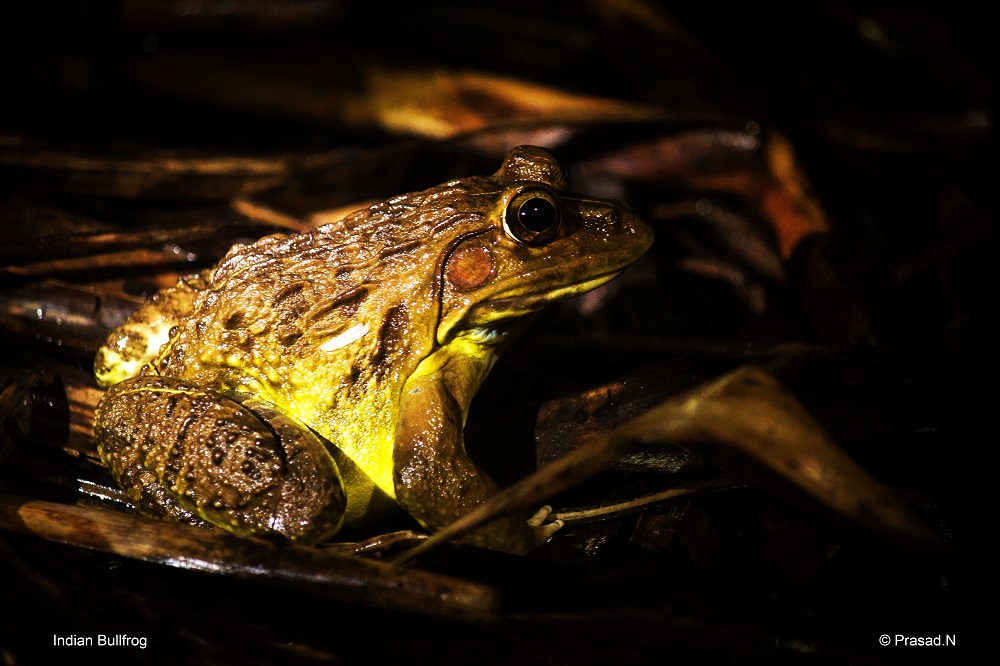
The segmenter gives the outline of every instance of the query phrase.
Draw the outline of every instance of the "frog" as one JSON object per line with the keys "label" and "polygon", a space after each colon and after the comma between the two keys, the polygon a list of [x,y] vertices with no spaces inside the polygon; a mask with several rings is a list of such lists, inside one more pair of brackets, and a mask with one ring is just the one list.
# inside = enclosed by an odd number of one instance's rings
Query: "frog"
{"label": "frog", "polygon": [[[463,433],[471,402],[505,345],[532,315],[547,306],[597,288],[619,275],[651,247],[652,229],[618,202],[571,192],[565,173],[551,151],[535,146],[513,147],[495,174],[458,179],[423,191],[400,195],[302,233],[272,234],[251,243],[234,245],[215,267],[187,277],[147,299],[107,340],[95,357],[94,374],[105,393],[94,411],[94,433],[100,457],[131,504],[145,516],[218,526],[236,535],[316,545],[328,541],[344,526],[366,528],[403,509],[426,531],[436,532],[499,492],[497,484],[467,455]],[[544,542],[560,525],[545,520],[544,511],[526,519],[524,515],[505,516],[463,538],[467,544],[522,554]]]}

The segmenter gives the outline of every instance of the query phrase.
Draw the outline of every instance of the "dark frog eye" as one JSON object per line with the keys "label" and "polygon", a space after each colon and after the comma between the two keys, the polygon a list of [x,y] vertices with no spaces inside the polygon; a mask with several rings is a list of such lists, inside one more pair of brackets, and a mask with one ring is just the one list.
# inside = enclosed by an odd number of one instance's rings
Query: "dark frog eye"
{"label": "dark frog eye", "polygon": [[504,218],[504,228],[506,233],[516,241],[529,245],[539,245],[550,241],[558,235],[560,226],[560,213],[556,197],[546,189],[531,189],[520,192],[512,198],[507,206]]}

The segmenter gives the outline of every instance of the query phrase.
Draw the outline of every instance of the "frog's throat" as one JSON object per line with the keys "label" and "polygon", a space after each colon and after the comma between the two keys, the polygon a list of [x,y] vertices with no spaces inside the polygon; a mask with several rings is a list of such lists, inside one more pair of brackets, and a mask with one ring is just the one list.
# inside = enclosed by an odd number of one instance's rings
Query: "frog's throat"
{"label": "frog's throat", "polygon": [[463,331],[479,329],[490,329],[505,322],[534,313],[551,304],[591,291],[614,279],[623,272],[624,267],[608,273],[552,289],[544,289],[534,292],[524,293],[516,286],[492,296],[485,302],[475,305],[466,311],[457,313],[441,321],[437,333],[438,344],[444,345]]}

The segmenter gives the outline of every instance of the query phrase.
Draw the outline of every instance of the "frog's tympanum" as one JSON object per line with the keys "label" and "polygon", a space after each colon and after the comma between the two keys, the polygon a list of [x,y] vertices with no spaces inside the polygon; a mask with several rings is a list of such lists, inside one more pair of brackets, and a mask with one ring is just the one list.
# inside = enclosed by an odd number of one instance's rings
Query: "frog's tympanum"
{"label": "frog's tympanum", "polygon": [[[421,192],[399,196],[302,235],[270,235],[250,245],[235,245],[218,266],[153,296],[111,336],[94,361],[98,383],[109,388],[94,414],[99,453],[132,503],[144,513],[191,522],[206,521],[241,535],[282,536],[308,544],[328,539],[345,523],[358,526],[399,505],[428,530],[438,530],[498,491],[495,484],[465,453],[462,428],[472,399],[517,320],[553,302],[590,290],[612,279],[647,249],[652,239],[650,228],[616,203],[570,193],[559,165],[547,151],[519,146],[493,176],[461,179]],[[524,553],[553,531],[511,516],[468,536],[468,542],[496,549]]]}

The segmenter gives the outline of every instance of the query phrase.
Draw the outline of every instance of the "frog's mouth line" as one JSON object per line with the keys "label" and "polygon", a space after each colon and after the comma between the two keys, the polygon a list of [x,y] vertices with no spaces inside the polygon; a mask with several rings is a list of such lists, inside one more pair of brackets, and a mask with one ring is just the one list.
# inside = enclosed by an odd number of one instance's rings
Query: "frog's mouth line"
{"label": "frog's mouth line", "polygon": [[486,301],[474,306],[459,317],[447,318],[440,323],[437,336],[439,344],[444,344],[450,336],[461,330],[471,330],[477,328],[495,328],[505,323],[537,312],[552,304],[592,290],[612,280],[623,272],[628,267],[620,267],[607,273],[573,283],[554,289],[542,289],[528,293],[517,293],[517,286],[500,292]]}
{"label": "frog's mouth line", "polygon": [[526,293],[516,293],[516,287],[497,294],[484,303],[475,306],[469,313],[471,319],[478,320],[485,314],[492,322],[534,313],[549,305],[593,290],[611,281],[623,272],[625,268],[619,268],[608,273],[576,282],[556,289],[542,290]]}

